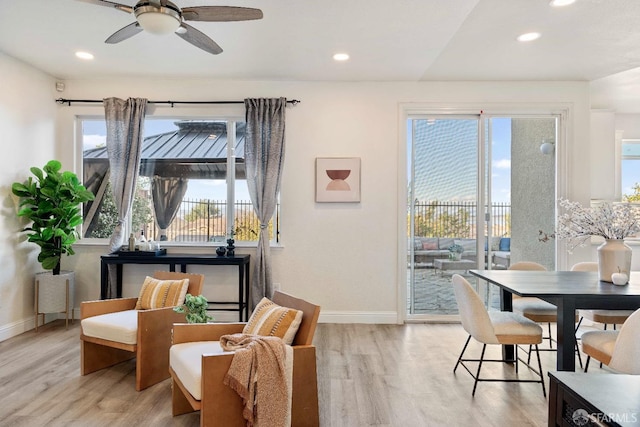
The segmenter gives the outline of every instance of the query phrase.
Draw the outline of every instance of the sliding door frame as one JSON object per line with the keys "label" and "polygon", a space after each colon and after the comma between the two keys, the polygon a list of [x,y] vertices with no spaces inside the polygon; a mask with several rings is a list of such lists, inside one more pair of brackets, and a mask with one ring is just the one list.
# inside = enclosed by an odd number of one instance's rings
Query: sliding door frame
{"label": "sliding door frame", "polygon": [[[568,125],[572,119],[572,103],[551,103],[526,105],[521,103],[444,104],[436,103],[400,103],[398,113],[399,132],[398,155],[398,196],[397,200],[398,214],[397,305],[398,323],[404,323],[408,321],[425,322],[445,322],[456,321],[455,316],[443,315],[413,315],[408,320],[407,293],[407,252],[408,244],[407,229],[408,225],[407,210],[408,191],[407,184],[408,162],[407,141],[410,136],[407,131],[407,121],[411,118],[418,118],[422,116],[461,117],[478,116],[480,137],[484,139],[485,126],[484,119],[495,117],[512,117],[521,118],[554,116],[558,119],[556,133],[558,139],[555,143],[556,168],[555,173],[555,198],[565,197],[570,191],[567,178],[570,174],[567,154],[573,133]],[[484,203],[490,196],[485,196],[486,177],[485,147],[480,145],[478,155],[478,169],[479,179],[477,193],[478,203]],[[568,260],[565,242],[555,240],[556,265],[558,269],[566,269]],[[484,211],[478,208],[476,214],[477,224],[484,224]]]}

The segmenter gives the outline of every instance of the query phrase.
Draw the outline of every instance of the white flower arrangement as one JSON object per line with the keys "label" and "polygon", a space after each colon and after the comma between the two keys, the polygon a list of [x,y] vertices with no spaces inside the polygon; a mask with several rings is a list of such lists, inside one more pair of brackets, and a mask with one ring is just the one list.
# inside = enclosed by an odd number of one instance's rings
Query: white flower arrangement
{"label": "white flower arrangement", "polygon": [[640,212],[639,207],[628,203],[610,203],[604,202],[592,207],[584,207],[578,203],[561,198],[558,205],[566,211],[558,217],[558,229],[554,236],[559,239],[566,239],[569,243],[569,249],[571,250],[579,246],[584,246],[587,240],[592,236],[599,236],[605,239],[617,239],[622,240],[640,231]]}

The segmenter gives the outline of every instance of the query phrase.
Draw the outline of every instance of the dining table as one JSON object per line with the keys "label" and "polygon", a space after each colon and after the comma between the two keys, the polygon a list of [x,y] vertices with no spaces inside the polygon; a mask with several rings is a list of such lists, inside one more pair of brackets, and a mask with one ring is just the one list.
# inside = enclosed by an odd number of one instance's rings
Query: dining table
{"label": "dining table", "polygon": [[[512,296],[535,297],[557,306],[557,371],[575,371],[575,352],[576,342],[575,327],[576,311],[580,309],[610,309],[633,310],[640,308],[640,272],[631,272],[628,284],[619,285],[599,280],[598,272],[570,271],[533,271],[499,270],[469,270],[470,274],[500,288],[500,310],[505,311],[512,311]],[[514,346],[503,346],[503,358],[507,361],[514,361]]]}

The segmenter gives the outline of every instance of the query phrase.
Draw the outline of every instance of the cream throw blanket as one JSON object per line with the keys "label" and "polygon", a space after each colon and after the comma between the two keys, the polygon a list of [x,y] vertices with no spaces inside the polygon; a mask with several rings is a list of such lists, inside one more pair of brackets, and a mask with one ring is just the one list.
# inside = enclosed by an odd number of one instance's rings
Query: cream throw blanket
{"label": "cream throw blanket", "polygon": [[232,362],[223,382],[236,391],[243,400],[244,405],[243,416],[247,421],[247,426],[284,427],[289,427],[291,423],[291,400],[293,361],[293,350],[291,346],[285,345],[283,340],[277,337],[269,337],[237,333],[239,334],[225,335],[220,338],[221,347],[227,351],[235,351]]}

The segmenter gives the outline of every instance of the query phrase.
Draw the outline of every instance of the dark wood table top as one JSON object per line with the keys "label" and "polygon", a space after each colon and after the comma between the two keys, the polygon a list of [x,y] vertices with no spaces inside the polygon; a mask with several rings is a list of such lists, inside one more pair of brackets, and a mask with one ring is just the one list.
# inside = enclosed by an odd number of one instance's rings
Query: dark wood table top
{"label": "dark wood table top", "polygon": [[640,296],[640,272],[632,272],[629,284],[621,286],[598,280],[598,273],[594,272],[562,271],[537,271],[503,270],[468,270],[471,274],[503,288],[519,296],[536,296],[540,297],[549,296],[588,296],[599,295],[622,296]]}

